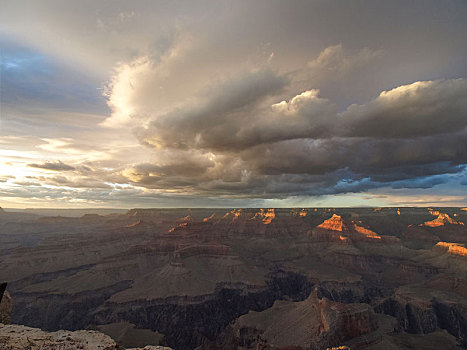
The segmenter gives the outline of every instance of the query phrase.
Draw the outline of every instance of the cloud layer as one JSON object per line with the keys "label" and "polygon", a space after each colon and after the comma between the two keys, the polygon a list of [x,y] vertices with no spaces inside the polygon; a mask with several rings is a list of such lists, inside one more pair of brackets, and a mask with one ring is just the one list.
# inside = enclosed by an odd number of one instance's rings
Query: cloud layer
{"label": "cloud layer", "polygon": [[467,6],[459,0],[449,6],[427,1],[361,1],[351,4],[334,1],[253,2],[209,1],[198,2],[84,1],[78,5],[44,0],[21,3],[5,0],[0,15],[1,72],[0,199],[11,205],[65,202],[70,205],[157,206],[300,205],[334,197],[342,205],[402,203],[403,191],[411,198],[406,204],[415,203],[417,195],[457,204],[466,203],[467,125],[467,49],[465,45]]}

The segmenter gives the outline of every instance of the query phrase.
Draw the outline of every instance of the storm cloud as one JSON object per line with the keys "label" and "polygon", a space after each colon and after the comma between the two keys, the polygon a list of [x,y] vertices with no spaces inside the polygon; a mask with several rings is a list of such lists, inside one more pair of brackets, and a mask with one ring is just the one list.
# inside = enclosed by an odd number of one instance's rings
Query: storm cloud
{"label": "storm cloud", "polygon": [[[259,91],[253,97],[243,95],[244,103],[223,84],[211,88],[214,92],[210,95],[214,101],[204,104],[200,109],[184,107],[151,120],[147,127],[138,129],[137,134],[143,144],[173,155],[176,161],[167,160],[163,165],[144,166],[144,175],[139,178],[133,174],[129,178],[140,185],[159,188],[171,187],[179,189],[185,187],[195,193],[218,193],[247,196],[257,196],[259,192],[264,196],[311,195],[361,191],[377,187],[388,186],[396,188],[428,188],[447,181],[428,177],[462,172],[467,161],[467,82],[463,79],[417,82],[380,93],[378,97],[362,105],[351,105],[339,114],[335,103],[319,96],[319,90],[307,90],[287,100],[276,102],[282,91],[272,97]],[[222,98],[219,102],[219,94],[235,97],[234,108]],[[197,153],[196,172],[187,171]],[[169,174],[160,169],[180,169]],[[229,169],[222,172],[215,169]],[[185,167],[180,166],[181,160]]]}

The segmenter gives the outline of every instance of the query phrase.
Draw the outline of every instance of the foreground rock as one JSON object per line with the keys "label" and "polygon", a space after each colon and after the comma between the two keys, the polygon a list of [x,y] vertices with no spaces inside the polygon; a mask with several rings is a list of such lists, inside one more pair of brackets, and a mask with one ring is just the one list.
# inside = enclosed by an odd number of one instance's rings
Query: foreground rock
{"label": "foreground rock", "polygon": [[8,292],[6,291],[5,291],[1,300],[0,305],[0,323],[9,324],[11,321],[12,301],[10,296]]}
{"label": "foreground rock", "polygon": [[143,348],[129,348],[126,350],[172,350],[171,348],[160,346],[152,346],[148,345],[150,346],[146,346]]}
{"label": "foreground rock", "polygon": [[[8,325],[0,324],[0,349],[5,350],[23,350],[25,349],[34,350],[120,350],[114,340],[100,332],[83,330],[73,332],[62,330],[55,332],[46,332],[36,328],[32,328],[20,325]],[[155,346],[149,346],[142,348],[135,348],[131,350],[170,350],[170,348]]]}

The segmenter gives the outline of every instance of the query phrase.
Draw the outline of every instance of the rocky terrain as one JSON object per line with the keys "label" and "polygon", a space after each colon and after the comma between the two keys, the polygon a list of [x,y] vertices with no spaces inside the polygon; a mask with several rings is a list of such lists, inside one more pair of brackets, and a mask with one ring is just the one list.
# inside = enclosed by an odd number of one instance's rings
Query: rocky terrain
{"label": "rocky terrain", "polygon": [[[352,349],[458,349],[467,347],[467,226],[467,210],[463,208],[357,208],[251,209],[134,209],[124,213],[102,215],[90,214],[79,217],[42,216],[26,213],[0,212],[0,281],[9,281],[8,290],[13,299],[12,322],[50,332],[70,330],[65,338],[79,339],[79,330],[97,330],[107,334],[116,346],[133,347],[164,345],[177,349],[320,349],[346,347]],[[63,339],[61,332],[42,335],[51,339]],[[4,325],[0,331],[3,335],[8,329]]]}
{"label": "rocky terrain", "polygon": [[[32,328],[20,325],[8,325],[0,324],[0,348],[3,350],[23,350],[27,349],[32,350],[125,350],[117,345],[113,339],[102,333],[95,331],[80,330],[72,332],[62,330],[55,332],[46,332],[36,328]],[[126,350],[171,350],[170,348],[159,346],[146,346],[143,348],[132,348]]]}
{"label": "rocky terrain", "polygon": [[101,333],[93,331],[79,331],[71,332],[67,331],[45,332],[39,329],[16,325],[4,325],[0,324],[0,348],[7,350],[20,350],[29,349],[33,350],[40,349],[60,349],[79,350],[77,349],[90,350],[98,349],[107,350],[117,350],[116,343],[109,337]]}

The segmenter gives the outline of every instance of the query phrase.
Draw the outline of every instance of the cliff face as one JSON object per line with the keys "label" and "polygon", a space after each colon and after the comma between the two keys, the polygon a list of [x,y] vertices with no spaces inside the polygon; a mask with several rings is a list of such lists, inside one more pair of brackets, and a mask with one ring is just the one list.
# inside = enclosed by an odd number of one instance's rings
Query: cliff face
{"label": "cliff face", "polygon": [[437,320],[439,328],[445,329],[451,334],[458,338],[463,346],[467,348],[467,306],[460,304],[445,303],[436,299],[432,301],[432,307],[436,315]]}
{"label": "cliff face", "polygon": [[140,328],[150,328],[164,334],[168,344],[177,349],[192,349],[202,344],[206,344],[216,339],[229,324],[237,318],[251,310],[262,311],[272,306],[275,300],[281,299],[298,300],[303,300],[310,294],[313,285],[305,276],[289,272],[277,271],[271,273],[265,287],[253,287],[241,284],[220,286],[213,294],[194,297],[182,297],[149,301],[145,301],[113,304],[107,304],[105,308],[101,308],[95,315],[96,319],[99,323],[117,322],[123,319],[128,320]]}
{"label": "cliff face", "polygon": [[329,346],[338,346],[351,339],[357,338],[375,331],[378,327],[377,319],[369,305],[365,304],[343,304],[324,299],[319,299],[315,290],[305,301],[299,302],[284,301],[275,303],[271,308],[261,312],[251,312],[239,318],[224,337],[227,341],[219,346],[231,349],[237,346],[251,348],[280,349],[324,349]]}
{"label": "cliff face", "polygon": [[394,297],[386,300],[381,304],[375,307],[376,312],[378,312],[393,316],[397,319],[397,326],[400,331],[416,334],[426,334],[434,332],[440,328],[446,330],[457,338],[464,347],[467,347],[467,309],[463,304],[442,301],[434,299],[428,302],[422,303],[415,301],[409,301],[398,297]]}

